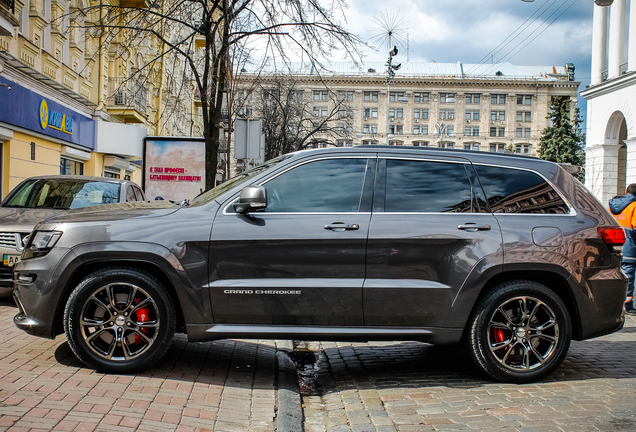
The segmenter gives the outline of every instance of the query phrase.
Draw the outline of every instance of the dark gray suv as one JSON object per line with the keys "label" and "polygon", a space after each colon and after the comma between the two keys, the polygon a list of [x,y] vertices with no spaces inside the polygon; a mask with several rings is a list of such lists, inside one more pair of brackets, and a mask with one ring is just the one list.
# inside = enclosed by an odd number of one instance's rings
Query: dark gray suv
{"label": "dark gray suv", "polygon": [[14,271],[15,298],[19,308],[14,324],[31,334],[48,338],[64,333],[77,357],[90,366],[106,372],[126,373],[150,366],[164,355],[175,332],[186,332],[190,341],[253,337],[316,340],[415,340],[437,344],[464,343],[474,361],[490,376],[507,382],[528,382],[542,378],[556,368],[567,353],[571,339],[583,340],[622,329],[627,279],[620,269],[624,232],[602,205],[575,179],[557,164],[522,156],[453,150],[365,146],[297,152],[274,159],[180,206],[164,202],[117,204],[70,212],[37,225]]}

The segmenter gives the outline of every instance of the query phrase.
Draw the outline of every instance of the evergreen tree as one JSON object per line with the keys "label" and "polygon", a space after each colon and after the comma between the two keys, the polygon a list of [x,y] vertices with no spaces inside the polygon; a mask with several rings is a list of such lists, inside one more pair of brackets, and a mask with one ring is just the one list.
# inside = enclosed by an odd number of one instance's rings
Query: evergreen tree
{"label": "evergreen tree", "polygon": [[580,126],[582,122],[578,108],[575,111],[574,119],[572,120],[570,115],[571,111],[570,107],[571,101],[569,96],[553,96],[552,101],[551,112],[546,118],[551,119],[551,126],[546,127],[543,131],[540,139],[539,150],[539,155],[542,159],[559,163],[570,163],[573,165],[583,166],[585,162],[585,153],[583,149],[583,144],[585,140],[585,134],[581,131]]}

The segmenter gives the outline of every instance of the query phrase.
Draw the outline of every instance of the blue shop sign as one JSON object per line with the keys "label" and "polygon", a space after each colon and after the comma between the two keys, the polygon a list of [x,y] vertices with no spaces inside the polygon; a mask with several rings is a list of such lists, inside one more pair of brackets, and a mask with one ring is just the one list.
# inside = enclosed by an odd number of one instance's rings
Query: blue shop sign
{"label": "blue shop sign", "polygon": [[0,78],[0,82],[11,84],[12,90],[0,87],[0,121],[63,140],[72,143],[81,145],[91,149],[95,149],[95,121],[86,116],[59,104],[19,85]]}

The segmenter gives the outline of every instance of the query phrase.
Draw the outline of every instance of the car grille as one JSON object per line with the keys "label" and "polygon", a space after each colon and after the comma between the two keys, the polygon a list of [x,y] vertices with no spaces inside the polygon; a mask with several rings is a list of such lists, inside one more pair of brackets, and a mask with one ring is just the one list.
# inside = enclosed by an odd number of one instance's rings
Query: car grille
{"label": "car grille", "polygon": [[21,236],[16,233],[12,233],[0,232],[0,247],[13,248],[13,249],[22,250],[22,245],[18,240],[19,238],[21,242]]}
{"label": "car grille", "polygon": [[13,269],[9,267],[0,266],[0,280],[5,281],[12,281],[13,279],[13,274],[12,276]]}

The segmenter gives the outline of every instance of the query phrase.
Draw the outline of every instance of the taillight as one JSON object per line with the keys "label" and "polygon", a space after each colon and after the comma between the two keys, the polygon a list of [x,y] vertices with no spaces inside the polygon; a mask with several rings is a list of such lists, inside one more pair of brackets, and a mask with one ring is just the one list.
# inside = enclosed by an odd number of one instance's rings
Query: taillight
{"label": "taillight", "polygon": [[626,240],[624,229],[620,227],[599,227],[597,229],[600,235],[606,244],[612,251],[617,252],[622,252],[622,247]]}

